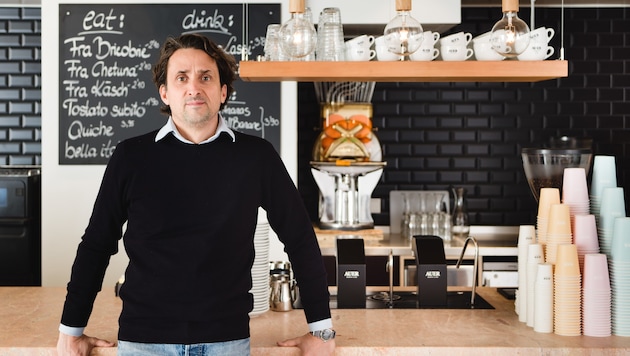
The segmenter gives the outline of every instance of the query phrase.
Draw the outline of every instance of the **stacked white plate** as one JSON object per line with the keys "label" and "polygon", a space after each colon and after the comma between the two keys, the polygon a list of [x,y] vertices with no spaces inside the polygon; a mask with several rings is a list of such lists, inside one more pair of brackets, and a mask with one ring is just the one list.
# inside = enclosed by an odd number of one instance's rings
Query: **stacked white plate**
{"label": "stacked white plate", "polygon": [[250,291],[254,298],[253,310],[249,313],[250,317],[254,317],[266,312],[269,308],[269,226],[268,222],[264,222],[258,221],[254,236],[255,256],[251,271],[252,281],[252,288]]}

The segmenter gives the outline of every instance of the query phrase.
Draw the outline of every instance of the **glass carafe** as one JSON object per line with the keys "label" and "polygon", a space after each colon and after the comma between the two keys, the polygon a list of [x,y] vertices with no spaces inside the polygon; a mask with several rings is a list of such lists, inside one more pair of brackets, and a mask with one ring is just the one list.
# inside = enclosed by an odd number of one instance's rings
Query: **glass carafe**
{"label": "glass carafe", "polygon": [[452,225],[451,229],[453,237],[465,239],[468,235],[470,230],[470,226],[469,217],[467,209],[466,198],[466,189],[461,187],[453,187],[454,201],[454,206],[452,214]]}

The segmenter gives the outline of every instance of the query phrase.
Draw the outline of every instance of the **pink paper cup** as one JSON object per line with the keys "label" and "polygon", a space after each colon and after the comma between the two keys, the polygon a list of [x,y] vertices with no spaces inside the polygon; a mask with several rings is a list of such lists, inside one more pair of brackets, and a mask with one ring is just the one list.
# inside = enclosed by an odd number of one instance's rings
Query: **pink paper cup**
{"label": "pink paper cup", "polygon": [[575,167],[575,168],[564,168],[562,191],[562,201],[565,203],[581,203],[589,201],[589,196],[586,177],[586,172],[584,168]]}
{"label": "pink paper cup", "polygon": [[595,216],[591,213],[586,215],[574,215],[573,232],[573,240],[579,251],[599,251],[599,245],[597,229]]}
{"label": "pink paper cup", "polygon": [[584,254],[584,261],[583,286],[585,293],[590,292],[610,291],[611,288],[608,270],[608,263],[606,254]]}

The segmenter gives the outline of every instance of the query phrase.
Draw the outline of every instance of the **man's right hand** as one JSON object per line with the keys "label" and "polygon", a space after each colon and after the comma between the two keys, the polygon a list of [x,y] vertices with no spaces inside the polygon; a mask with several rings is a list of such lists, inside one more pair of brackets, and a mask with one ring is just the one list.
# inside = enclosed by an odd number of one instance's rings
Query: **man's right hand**
{"label": "man's right hand", "polygon": [[68,335],[60,332],[57,344],[57,352],[59,356],[88,356],[94,347],[114,347],[115,343],[93,337],[90,337],[85,334],[77,337]]}

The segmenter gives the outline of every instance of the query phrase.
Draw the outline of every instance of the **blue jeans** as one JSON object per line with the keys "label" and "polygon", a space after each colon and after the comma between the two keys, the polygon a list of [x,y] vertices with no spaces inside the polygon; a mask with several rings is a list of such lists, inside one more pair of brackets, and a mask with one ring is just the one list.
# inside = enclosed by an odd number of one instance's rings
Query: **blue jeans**
{"label": "blue jeans", "polygon": [[118,341],[118,348],[117,355],[120,356],[250,356],[250,338],[244,339],[225,342],[207,343],[187,345],[181,344],[162,344],[140,343],[124,341]]}

